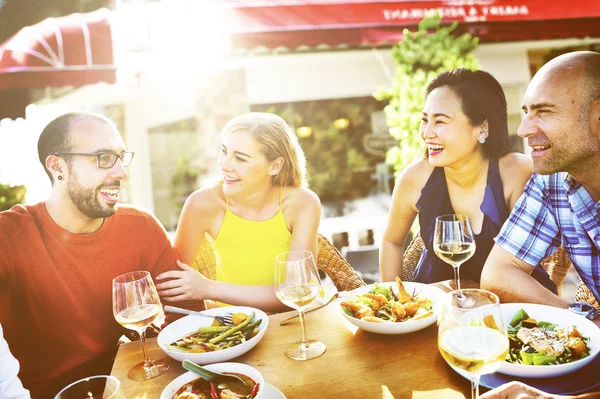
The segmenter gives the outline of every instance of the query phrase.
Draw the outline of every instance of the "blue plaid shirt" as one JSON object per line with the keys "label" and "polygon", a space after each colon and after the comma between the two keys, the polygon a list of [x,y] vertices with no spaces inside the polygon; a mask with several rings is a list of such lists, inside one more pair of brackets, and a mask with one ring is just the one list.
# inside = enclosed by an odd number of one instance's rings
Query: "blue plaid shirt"
{"label": "blue plaid shirt", "polygon": [[561,244],[565,248],[578,273],[596,298],[600,301],[600,201],[596,203],[584,187],[571,176],[564,172],[544,176],[534,173],[526,185],[524,193],[519,199],[496,239],[496,243],[513,255],[531,265],[536,265],[545,257],[550,256]]}

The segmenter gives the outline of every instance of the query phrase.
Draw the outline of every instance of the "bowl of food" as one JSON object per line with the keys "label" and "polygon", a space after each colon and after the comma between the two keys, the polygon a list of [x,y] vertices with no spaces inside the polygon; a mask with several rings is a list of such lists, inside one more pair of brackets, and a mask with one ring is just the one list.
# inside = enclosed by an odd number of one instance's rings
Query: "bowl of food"
{"label": "bowl of food", "polygon": [[202,314],[209,316],[221,315],[226,312],[233,314],[234,325],[230,326],[218,325],[214,318],[190,315],[177,320],[163,328],[157,339],[158,346],[169,356],[181,362],[186,359],[201,365],[228,361],[241,355],[252,349],[263,338],[269,323],[268,316],[262,311],[255,308],[240,306],[232,306],[203,311]]}
{"label": "bowl of food", "polygon": [[[219,363],[203,366],[208,370],[225,374],[235,374],[243,379],[244,383],[219,382],[218,378],[213,381],[213,386],[216,392],[217,397],[245,398],[246,399],[263,399],[264,395],[263,390],[264,384],[264,380],[260,372],[254,368],[245,364],[230,362],[228,363]],[[196,374],[190,371],[178,377],[169,383],[162,392],[160,399],[188,399],[211,398],[211,388],[210,383],[200,377]]]}
{"label": "bowl of food", "polygon": [[501,304],[502,315],[508,331],[510,348],[506,361],[501,364],[498,372],[513,376],[528,378],[548,378],[563,375],[577,370],[591,362],[600,351],[600,329],[592,322],[584,317],[563,309],[544,305],[524,303]]}
{"label": "bowl of food", "polygon": [[338,301],[340,311],[344,318],[353,324],[366,331],[382,334],[404,334],[420,330],[429,326],[436,322],[441,310],[445,293],[437,287],[415,282],[402,282],[398,277],[395,282],[377,283],[353,290],[354,295],[341,297]]}

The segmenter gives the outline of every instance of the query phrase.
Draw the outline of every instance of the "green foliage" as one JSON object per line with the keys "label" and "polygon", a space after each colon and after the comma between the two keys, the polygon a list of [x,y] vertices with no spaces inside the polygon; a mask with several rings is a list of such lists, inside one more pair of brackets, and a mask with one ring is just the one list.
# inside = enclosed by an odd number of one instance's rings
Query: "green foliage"
{"label": "green foliage", "polygon": [[25,198],[26,191],[26,187],[23,185],[16,186],[12,186],[0,183],[0,211],[4,211],[10,209],[14,205],[23,203]]}
{"label": "green foliage", "polygon": [[457,26],[456,22],[446,27],[441,27],[439,14],[422,19],[417,32],[404,31],[405,39],[394,46],[392,50],[393,57],[397,65],[395,77],[391,87],[380,90],[374,95],[377,100],[388,100],[388,104],[385,108],[387,123],[390,129],[390,134],[398,141],[398,145],[389,150],[385,161],[394,166],[395,171],[399,171],[417,157],[422,147],[422,141],[418,132],[421,119],[421,114],[425,101],[425,93],[428,83],[443,71],[464,67],[470,69],[480,69],[480,65],[472,53],[478,43],[478,39],[466,33],[459,37],[455,37],[451,34]]}
{"label": "green foliage", "polygon": [[199,188],[198,179],[202,171],[195,167],[188,156],[183,156],[177,159],[177,168],[171,179],[170,199],[176,207],[175,214],[179,216],[185,202],[189,195]]}
{"label": "green foliage", "polygon": [[[371,98],[361,98],[309,101],[290,104],[253,105],[252,111],[268,112],[278,114],[294,129],[305,126],[312,128],[312,135],[299,139],[307,159],[308,181],[311,189],[324,201],[343,201],[367,196],[376,184],[372,176],[375,171],[375,166],[383,158],[367,153],[363,147],[363,137],[371,132],[371,113],[383,109],[383,104]],[[346,128],[337,128],[334,121],[339,118],[346,118],[350,122]]]}

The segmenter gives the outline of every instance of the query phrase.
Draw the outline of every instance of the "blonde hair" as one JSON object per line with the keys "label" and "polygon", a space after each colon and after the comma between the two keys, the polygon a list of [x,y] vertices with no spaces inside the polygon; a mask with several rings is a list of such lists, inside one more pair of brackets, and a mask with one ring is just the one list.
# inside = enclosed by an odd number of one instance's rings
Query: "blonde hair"
{"label": "blonde hair", "polygon": [[221,134],[243,131],[249,132],[255,140],[260,144],[261,151],[267,160],[271,162],[280,157],[283,158],[284,162],[282,167],[278,174],[272,177],[272,184],[284,186],[303,187],[307,187],[306,174],[306,161],[304,153],[295,134],[292,130],[282,118],[274,114],[267,113],[251,112],[235,117],[229,121],[223,130]]}

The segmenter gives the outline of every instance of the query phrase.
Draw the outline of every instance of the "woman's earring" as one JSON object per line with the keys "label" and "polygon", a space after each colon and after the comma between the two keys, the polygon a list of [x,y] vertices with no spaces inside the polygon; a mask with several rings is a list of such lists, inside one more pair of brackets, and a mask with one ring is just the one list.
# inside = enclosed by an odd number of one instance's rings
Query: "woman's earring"
{"label": "woman's earring", "polygon": [[482,134],[480,134],[479,137],[479,143],[484,144],[486,141],[486,139],[484,135]]}
{"label": "woman's earring", "polygon": [[59,180],[63,180],[63,176],[61,175],[60,175],[56,178]]}

